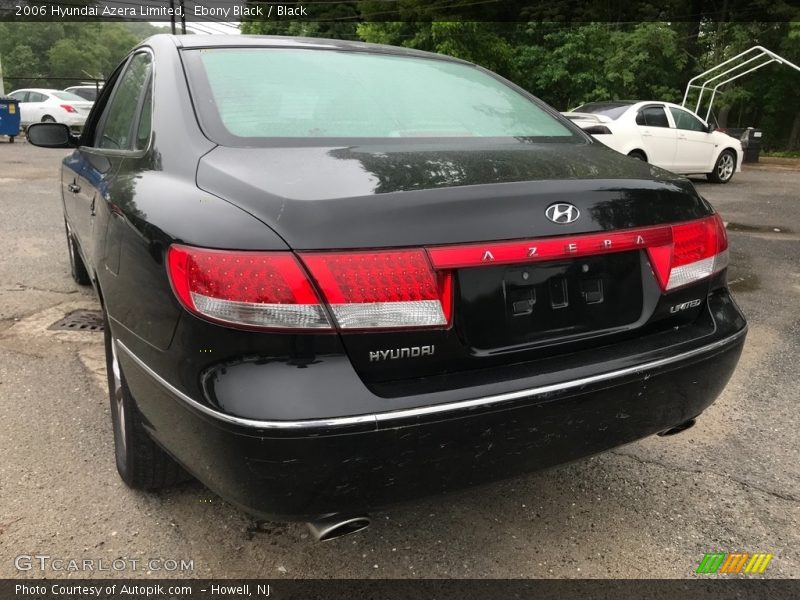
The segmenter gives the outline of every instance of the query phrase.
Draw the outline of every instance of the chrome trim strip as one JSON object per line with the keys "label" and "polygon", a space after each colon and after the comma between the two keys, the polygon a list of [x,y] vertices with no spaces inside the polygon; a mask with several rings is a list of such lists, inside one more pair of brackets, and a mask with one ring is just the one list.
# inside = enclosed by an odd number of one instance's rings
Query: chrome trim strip
{"label": "chrome trim strip", "polygon": [[380,423],[401,419],[418,417],[483,406],[488,406],[532,396],[567,390],[605,381],[664,366],[710,352],[731,344],[747,334],[747,326],[735,334],[707,345],[673,356],[618,370],[560,383],[479,398],[422,407],[347,417],[335,417],[328,419],[312,419],[293,421],[268,421],[243,418],[224,414],[197,402],[165,380],[139,358],[121,342],[114,340],[119,348],[123,351],[146,372],[170,392],[200,412],[225,422],[237,425],[262,429],[315,429],[372,423],[376,426]]}

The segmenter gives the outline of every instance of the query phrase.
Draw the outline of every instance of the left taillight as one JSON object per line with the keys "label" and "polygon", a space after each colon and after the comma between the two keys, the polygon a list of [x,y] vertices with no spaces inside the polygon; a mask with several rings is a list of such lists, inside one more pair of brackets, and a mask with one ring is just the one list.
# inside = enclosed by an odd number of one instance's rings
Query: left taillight
{"label": "left taillight", "polygon": [[452,308],[452,285],[450,272],[434,272],[424,249],[302,253],[299,258],[290,252],[253,252],[214,250],[172,244],[167,253],[168,274],[176,296],[189,311],[211,320],[239,326],[284,330],[359,330],[436,328],[449,326]]}
{"label": "left taillight", "polygon": [[168,272],[176,296],[189,311],[212,320],[241,326],[284,330],[329,329],[333,328],[321,301],[296,257],[291,252],[241,252],[205,249],[172,244],[167,253]]}
{"label": "left taillight", "polygon": [[66,112],[71,113],[76,113],[77,111],[74,107],[68,104],[62,104],[60,105]]}

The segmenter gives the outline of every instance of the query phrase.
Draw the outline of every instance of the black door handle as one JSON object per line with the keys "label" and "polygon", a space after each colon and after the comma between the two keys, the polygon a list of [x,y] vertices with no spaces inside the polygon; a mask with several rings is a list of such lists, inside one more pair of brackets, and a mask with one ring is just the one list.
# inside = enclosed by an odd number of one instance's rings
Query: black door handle
{"label": "black door handle", "polygon": [[95,209],[96,201],[96,194],[95,194],[92,199],[90,210],[90,215],[95,217],[96,213]]}
{"label": "black door handle", "polygon": [[80,188],[81,189],[79,185],[73,182],[73,183],[68,184],[68,190],[73,193],[77,193],[80,192]]}

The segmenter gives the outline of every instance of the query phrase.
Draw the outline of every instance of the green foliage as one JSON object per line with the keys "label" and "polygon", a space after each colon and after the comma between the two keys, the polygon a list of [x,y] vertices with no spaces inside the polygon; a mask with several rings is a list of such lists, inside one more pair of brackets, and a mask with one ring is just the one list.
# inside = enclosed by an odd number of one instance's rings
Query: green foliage
{"label": "green foliage", "polygon": [[109,75],[125,55],[142,39],[160,30],[146,23],[129,24],[125,23],[73,22],[0,22],[0,47],[6,91],[22,87],[45,87],[64,88],[92,78],[103,78]]}
{"label": "green foliage", "polygon": [[785,151],[770,151],[762,153],[766,156],[778,158],[791,158],[800,159],[800,150],[789,150]]}
{"label": "green foliage", "polygon": [[371,22],[359,24],[358,33],[365,41],[406,46],[450,55],[482,65],[512,80],[558,108],[565,109],[587,101],[626,98],[655,98],[674,100],[681,97],[681,72],[688,60],[678,32],[669,26],[661,23],[645,22],[632,27],[621,27],[606,23],[591,23],[572,26],[555,23],[478,23],[474,22],[386,23]]}

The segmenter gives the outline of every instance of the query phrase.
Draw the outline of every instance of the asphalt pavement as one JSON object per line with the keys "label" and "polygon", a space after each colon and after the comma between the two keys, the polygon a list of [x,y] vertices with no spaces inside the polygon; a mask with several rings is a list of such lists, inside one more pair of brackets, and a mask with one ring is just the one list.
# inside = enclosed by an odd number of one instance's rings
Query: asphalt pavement
{"label": "asphalt pavement", "polygon": [[[134,492],[116,474],[100,332],[56,332],[47,328],[73,309],[98,307],[90,290],[73,284],[69,274],[58,182],[61,151],[38,149],[20,141],[11,145],[0,139],[0,468],[0,577],[114,576],[432,578],[580,577],[667,578],[702,577],[694,572],[705,553],[743,551],[775,554],[763,576],[800,578],[800,387],[800,162],[747,166],[728,186],[696,181],[697,189],[714,204],[728,224],[731,250],[730,280],[736,299],[749,319],[750,331],[740,365],[724,393],[690,431],[668,438],[653,437],[577,463],[446,496],[421,500],[374,514],[372,527],[364,532],[322,544],[313,543],[304,525],[258,522],[194,482],[160,493]],[[54,570],[52,558],[116,562],[121,570],[71,572]],[[50,555],[45,571],[23,557]]]}

